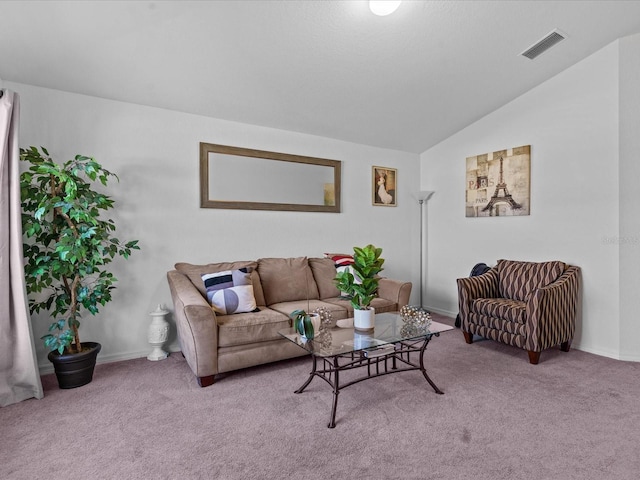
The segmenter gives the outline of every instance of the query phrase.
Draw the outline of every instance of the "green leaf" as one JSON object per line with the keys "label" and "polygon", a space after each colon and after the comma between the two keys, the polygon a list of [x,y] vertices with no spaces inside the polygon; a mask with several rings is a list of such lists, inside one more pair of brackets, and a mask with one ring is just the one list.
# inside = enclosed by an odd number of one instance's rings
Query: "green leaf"
{"label": "green leaf", "polygon": [[297,309],[290,313],[290,318],[295,319],[301,316],[306,315],[306,313],[305,311],[301,309]]}
{"label": "green leaf", "polygon": [[309,316],[306,316],[303,318],[303,322],[304,336],[310,340],[314,338],[314,332],[313,325]]}

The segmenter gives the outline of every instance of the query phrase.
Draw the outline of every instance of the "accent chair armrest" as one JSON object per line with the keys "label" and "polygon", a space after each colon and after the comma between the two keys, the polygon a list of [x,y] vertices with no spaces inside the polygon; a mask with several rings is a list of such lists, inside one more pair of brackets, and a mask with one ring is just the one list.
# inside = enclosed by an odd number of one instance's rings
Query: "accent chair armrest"
{"label": "accent chair armrest", "polygon": [[571,342],[575,332],[575,327],[581,288],[581,269],[576,266],[567,266],[565,272],[554,282],[544,287],[535,290],[526,303],[526,330],[527,342],[525,348],[531,351],[538,352],[550,347],[566,342]]}
{"label": "accent chair armrest", "polygon": [[457,279],[459,310],[463,325],[470,311],[470,304],[472,300],[479,298],[499,298],[498,277],[498,272],[496,266],[485,273],[478,276],[461,278]]}

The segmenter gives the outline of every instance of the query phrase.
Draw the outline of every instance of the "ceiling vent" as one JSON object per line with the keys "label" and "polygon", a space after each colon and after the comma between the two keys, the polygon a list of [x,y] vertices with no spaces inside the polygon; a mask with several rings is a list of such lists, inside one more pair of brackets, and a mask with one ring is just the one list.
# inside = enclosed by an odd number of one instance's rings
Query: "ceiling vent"
{"label": "ceiling vent", "polygon": [[556,29],[551,32],[550,33],[523,52],[522,51],[521,55],[528,58],[532,60],[558,43],[566,38],[566,34],[563,33]]}

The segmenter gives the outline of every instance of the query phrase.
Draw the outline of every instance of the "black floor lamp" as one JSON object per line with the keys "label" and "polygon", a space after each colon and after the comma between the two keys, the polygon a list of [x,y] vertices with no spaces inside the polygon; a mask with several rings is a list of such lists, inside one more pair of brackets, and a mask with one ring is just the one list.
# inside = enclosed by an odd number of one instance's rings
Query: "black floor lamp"
{"label": "black floor lamp", "polygon": [[423,254],[425,247],[423,240],[424,224],[424,208],[426,203],[431,197],[435,192],[433,191],[419,191],[418,201],[420,206],[420,307],[423,308]]}

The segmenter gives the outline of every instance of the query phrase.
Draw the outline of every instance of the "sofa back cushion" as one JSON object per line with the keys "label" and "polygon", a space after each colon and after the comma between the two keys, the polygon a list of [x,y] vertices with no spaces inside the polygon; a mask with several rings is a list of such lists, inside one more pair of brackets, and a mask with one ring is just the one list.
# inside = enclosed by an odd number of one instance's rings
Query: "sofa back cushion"
{"label": "sofa back cushion", "polygon": [[258,273],[261,280],[266,305],[296,300],[319,299],[318,289],[310,266],[307,257],[298,257],[296,258],[263,258],[258,260]]}
{"label": "sofa back cushion", "polygon": [[243,268],[248,268],[253,270],[251,273],[251,279],[253,287],[253,292],[257,305],[266,305],[260,282],[260,278],[257,272],[257,262],[253,261],[238,261],[234,262],[224,262],[199,265],[181,262],[175,264],[174,268],[179,272],[187,276],[205,298],[207,298],[207,291],[201,275],[216,273],[223,271],[236,270]]}
{"label": "sofa back cushion", "polygon": [[335,284],[334,280],[337,274],[336,264],[332,258],[309,258],[308,261],[312,271],[319,293],[320,299],[333,298],[340,296],[340,293]]}
{"label": "sofa back cushion", "polygon": [[561,276],[565,269],[565,265],[562,261],[535,262],[531,262],[504,260],[499,260],[497,265],[499,281],[498,283],[500,296],[503,298],[522,301],[527,301],[530,293],[537,289],[553,283]]}

